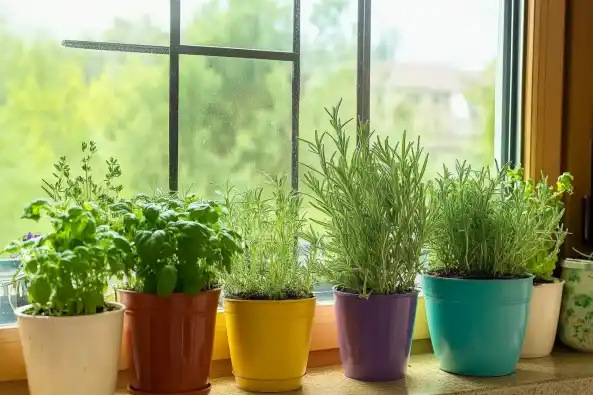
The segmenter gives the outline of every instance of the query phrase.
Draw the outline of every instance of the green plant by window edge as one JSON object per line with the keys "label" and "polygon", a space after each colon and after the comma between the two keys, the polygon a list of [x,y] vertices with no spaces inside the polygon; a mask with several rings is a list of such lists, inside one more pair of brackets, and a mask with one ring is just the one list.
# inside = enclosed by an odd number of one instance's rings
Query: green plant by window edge
{"label": "green plant by window edge", "polygon": [[[513,185],[524,184],[525,198],[529,200],[535,205],[538,215],[556,218],[564,214],[564,209],[563,198],[565,194],[573,194],[573,189],[572,183],[574,178],[571,173],[565,172],[558,177],[554,186],[548,184],[548,178],[542,172],[541,177],[538,181],[524,177],[524,169],[518,166],[513,169],[509,169],[507,173],[510,181]],[[539,281],[548,282],[553,281],[553,272],[556,266],[559,251],[561,246],[565,239],[568,232],[559,221],[558,225],[552,235],[554,240],[545,242],[542,246],[540,252],[529,262],[528,267],[529,272],[535,276],[535,282]]]}

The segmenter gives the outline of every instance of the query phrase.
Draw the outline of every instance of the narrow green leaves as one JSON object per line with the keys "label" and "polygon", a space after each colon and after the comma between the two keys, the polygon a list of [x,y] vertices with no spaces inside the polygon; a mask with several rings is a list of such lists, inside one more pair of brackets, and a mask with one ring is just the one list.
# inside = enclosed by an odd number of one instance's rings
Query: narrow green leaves
{"label": "narrow green leaves", "polygon": [[388,138],[381,139],[368,130],[368,125],[359,124],[351,137],[345,127],[349,122],[341,122],[338,105],[328,112],[332,129],[327,132],[316,132],[314,141],[305,141],[311,152],[317,156],[318,162],[315,166],[304,164],[308,170],[302,179],[310,192],[311,206],[319,212],[312,221],[319,226],[307,233],[307,240],[324,254],[320,267],[325,278],[340,288],[366,296],[372,293],[389,294],[412,291],[415,286],[415,279],[421,265],[420,256],[427,231],[428,212],[426,203],[427,195],[427,184],[423,179],[428,158],[419,142],[408,142],[404,131],[402,141],[392,144]]}

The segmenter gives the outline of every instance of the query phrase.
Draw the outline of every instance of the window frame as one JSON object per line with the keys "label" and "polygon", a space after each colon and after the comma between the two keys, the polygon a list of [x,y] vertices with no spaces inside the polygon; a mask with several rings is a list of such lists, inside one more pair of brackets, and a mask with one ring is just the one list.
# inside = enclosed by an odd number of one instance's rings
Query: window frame
{"label": "window frame", "polygon": [[[527,9],[539,9],[541,3],[554,4],[554,0],[500,0],[503,7],[503,45],[511,45],[512,51],[502,56],[502,76],[497,90],[503,93],[496,98],[501,121],[496,128],[501,144],[497,148],[497,156],[504,162],[519,162],[521,158],[520,143],[521,129],[525,129],[523,155],[530,159],[529,166],[549,170],[543,166],[550,156],[560,156],[555,147],[546,145],[543,155],[535,156],[529,154],[536,144],[543,144],[546,138],[560,138],[560,128],[553,127],[545,128],[546,122],[540,120],[537,108],[541,108],[541,100],[533,103],[535,90],[537,97],[553,101],[556,90],[550,92],[546,86],[552,77],[557,82],[557,75],[540,78],[534,71],[555,62],[552,56],[532,56],[545,51],[546,39],[528,39],[548,25],[557,27],[565,15],[553,12],[543,13],[540,19],[525,18]],[[170,0],[170,46],[71,40],[63,40],[62,45],[69,48],[168,55],[170,64],[169,85],[169,189],[176,192],[179,186],[179,55],[193,55],[292,62],[292,147],[291,184],[293,188],[298,189],[300,74],[300,0],[293,0],[293,48],[291,52],[181,44],[181,0]],[[357,120],[370,123],[371,12],[372,0],[358,0],[357,89]],[[330,304],[317,304],[312,333],[310,367],[339,363],[334,307]],[[0,327],[0,381],[17,380],[27,378],[16,324]],[[213,376],[227,375],[230,364],[224,316],[224,311],[218,311],[217,316],[213,362]],[[418,302],[413,340],[420,341],[429,339],[423,295]],[[125,354],[125,335],[120,366],[122,370],[129,367],[129,356]],[[556,44],[564,48],[564,31],[560,31],[561,37]],[[536,121],[523,121],[523,112]],[[522,59],[525,49],[529,60],[523,64]],[[527,91],[523,90],[523,76],[526,80]],[[551,29],[556,35],[560,29]]]}

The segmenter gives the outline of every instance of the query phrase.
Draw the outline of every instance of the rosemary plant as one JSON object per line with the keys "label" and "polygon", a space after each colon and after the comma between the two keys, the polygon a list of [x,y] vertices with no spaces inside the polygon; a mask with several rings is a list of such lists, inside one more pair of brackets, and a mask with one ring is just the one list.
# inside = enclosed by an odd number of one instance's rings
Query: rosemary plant
{"label": "rosemary plant", "polygon": [[[382,294],[406,293],[415,290],[415,279],[421,268],[420,256],[427,231],[427,184],[423,179],[428,157],[424,152],[419,140],[415,143],[407,142],[405,132],[402,141],[392,146],[387,137],[383,140],[370,133],[366,124],[357,124],[355,140],[345,131],[349,121],[343,123],[339,118],[339,104],[330,111],[326,110],[330,116],[331,132],[315,132],[315,141],[305,141],[311,152],[319,158],[318,168],[303,163],[308,170],[304,176],[304,182],[310,190],[311,205],[322,214],[322,219],[313,219],[322,230],[308,232],[308,240],[322,251],[324,256],[319,266],[322,275],[340,290],[368,297],[371,293]],[[330,147],[326,146],[326,141],[331,143]]]}
{"label": "rosemary plant", "polygon": [[277,300],[296,299],[312,297],[312,291],[316,283],[313,266],[317,252],[314,246],[304,250],[299,247],[299,239],[306,224],[302,209],[302,195],[288,187],[286,176],[268,176],[273,192],[271,197],[265,197],[266,188],[259,187],[240,193],[233,188],[227,188],[224,198],[228,211],[224,221],[243,236],[243,254],[233,256],[230,271],[222,273],[224,296],[228,298],[240,299]]}
{"label": "rosemary plant", "polygon": [[508,175],[508,165],[491,172],[490,167],[483,167],[479,170],[474,170],[467,164],[457,162],[455,175],[445,167],[433,190],[431,204],[433,209],[434,221],[429,244],[431,257],[429,265],[429,273],[442,276],[459,277],[496,278],[523,277],[529,274],[530,264],[542,251],[542,246],[546,245],[556,246],[545,253],[552,254],[562,241],[564,237],[557,237],[558,224],[562,216],[562,211],[555,211],[547,215],[541,215],[541,207],[547,198],[537,189],[530,196],[528,191],[530,184],[514,182]]}

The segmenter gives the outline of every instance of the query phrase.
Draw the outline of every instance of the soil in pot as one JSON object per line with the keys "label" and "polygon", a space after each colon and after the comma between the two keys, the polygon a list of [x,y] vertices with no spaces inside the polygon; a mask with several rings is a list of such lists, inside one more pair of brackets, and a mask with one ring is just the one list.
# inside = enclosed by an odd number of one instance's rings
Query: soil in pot
{"label": "soil in pot", "polygon": [[356,294],[334,290],[335,306],[340,354],[345,376],[354,379],[364,381],[392,381],[404,378],[407,370],[418,297],[418,293],[385,295],[379,294],[372,294],[367,298],[363,298]]}
{"label": "soil in pot", "polygon": [[442,277],[430,275],[423,275],[423,289],[429,329],[435,354],[439,360],[441,369],[451,373],[470,376],[502,376],[514,373],[519,359],[525,334],[533,285],[533,277],[496,279]]}
{"label": "soil in pot", "polygon": [[122,329],[124,317],[124,305],[110,302],[106,312],[91,315],[54,317],[29,315],[30,306],[24,306],[15,310],[26,366],[29,390],[31,395],[79,394],[90,395],[111,395],[115,392],[121,346]]}
{"label": "soil in pot", "polygon": [[202,395],[210,392],[209,374],[212,357],[216,317],[220,288],[195,295],[176,294],[163,298],[156,295],[123,290],[119,290],[120,300],[126,307],[126,335],[132,361],[130,392],[135,395],[155,394],[170,395],[180,394],[187,395]]}
{"label": "soil in pot", "polygon": [[546,356],[550,354],[552,350],[556,336],[560,311],[564,281],[556,280],[552,282],[534,282],[534,286],[532,295],[526,332],[521,354],[521,358],[538,358]]}
{"label": "soil in pot", "polygon": [[237,386],[245,391],[260,392],[281,392],[295,390],[302,387],[302,380],[306,372],[312,324],[315,310],[316,298],[277,300],[252,300],[224,299],[226,325],[233,371]]}

